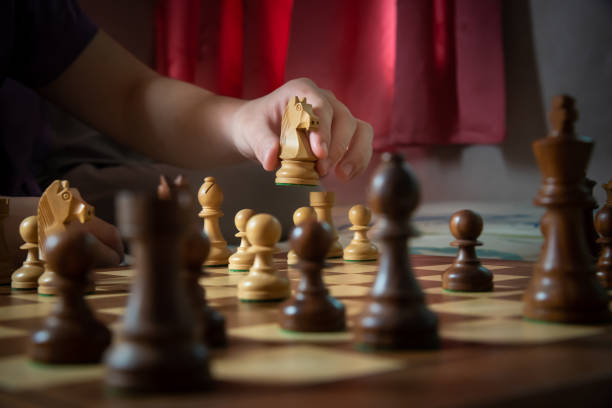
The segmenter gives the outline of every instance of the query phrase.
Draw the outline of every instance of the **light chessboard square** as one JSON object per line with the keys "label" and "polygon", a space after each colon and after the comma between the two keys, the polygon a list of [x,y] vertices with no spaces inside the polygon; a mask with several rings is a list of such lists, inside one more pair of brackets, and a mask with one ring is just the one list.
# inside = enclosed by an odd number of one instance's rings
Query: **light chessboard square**
{"label": "light chessboard square", "polygon": [[401,362],[393,359],[310,345],[297,345],[278,348],[254,349],[212,361],[212,372],[215,378],[222,380],[275,384],[302,384],[323,383],[391,371],[402,367]]}
{"label": "light chessboard square", "polygon": [[350,331],[336,332],[312,333],[300,333],[283,330],[276,322],[256,325],[239,327],[231,329],[227,332],[230,336],[244,338],[261,341],[286,342],[345,342],[352,340],[352,334]]}
{"label": "light chessboard square", "polygon": [[368,263],[348,262],[339,262],[337,261],[329,264],[332,266],[324,268],[324,272],[328,271],[331,272],[350,274],[356,274],[378,272],[378,264],[375,262]]}
{"label": "light chessboard square", "polygon": [[104,372],[104,366],[100,364],[96,365],[58,365],[50,366],[33,363],[24,355],[20,355],[1,359],[0,362],[0,388],[11,391],[19,391],[46,388],[57,385],[63,385],[101,378]]}
{"label": "light chessboard square", "polygon": [[[420,266],[416,266],[412,267],[416,270],[419,270],[438,271],[442,272],[449,268],[452,264],[442,264],[440,265]],[[492,271],[495,270],[505,269],[510,268],[509,266],[495,265],[482,265],[486,268]]]}
{"label": "light chessboard square", "polygon": [[442,326],[441,333],[442,338],[483,343],[510,344],[547,343],[571,339],[600,333],[605,331],[604,327],[572,325],[528,321],[520,319],[487,319],[480,320],[460,322]]}
{"label": "light chessboard square", "polygon": [[430,304],[431,309],[437,312],[475,316],[490,317],[504,317],[517,316],[521,315],[523,304],[519,301],[506,300],[491,298],[481,298],[477,299],[452,301],[446,302]]}
{"label": "light chessboard square", "polygon": [[500,296],[507,296],[519,294],[523,294],[523,290],[514,290],[498,291],[496,290],[510,288],[507,286],[499,285],[495,285],[494,291],[490,292],[471,292],[449,291],[445,290],[441,287],[424,288],[424,292],[428,294],[432,294],[454,296],[462,296],[474,298],[474,297],[483,298],[488,298]]}
{"label": "light chessboard square", "polygon": [[362,286],[340,285],[329,285],[328,289],[332,297],[354,297],[363,296],[369,293],[370,288]]}
{"label": "light chessboard square", "polygon": [[[493,278],[494,282],[498,282],[516,279],[524,279],[527,278],[523,276],[519,276],[500,274],[493,274]],[[418,279],[430,281],[439,281],[443,280],[441,274],[437,275],[419,276],[418,275]]]}
{"label": "light chessboard square", "polygon": [[344,273],[343,275],[324,275],[323,279],[326,284],[342,284],[346,285],[357,284],[362,284],[371,283],[375,281],[376,276],[372,275],[354,274],[349,275]]}
{"label": "light chessboard square", "polygon": [[236,286],[248,273],[236,273],[232,272],[227,275],[223,276],[202,277],[197,281],[205,287],[212,286]]}

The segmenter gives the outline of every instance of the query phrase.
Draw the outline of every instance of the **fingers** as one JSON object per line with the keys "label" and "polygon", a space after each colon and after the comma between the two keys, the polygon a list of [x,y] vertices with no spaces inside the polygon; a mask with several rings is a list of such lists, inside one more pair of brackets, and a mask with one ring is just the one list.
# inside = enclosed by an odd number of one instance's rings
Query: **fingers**
{"label": "fingers", "polygon": [[124,256],[124,247],[118,231],[116,227],[94,216],[93,218],[82,224],[77,221],[70,223],[68,228],[82,230],[91,233],[96,239],[94,247],[94,267],[106,267],[119,265]]}
{"label": "fingers", "polygon": [[335,170],[335,174],[339,179],[347,181],[359,174],[367,167],[372,155],[372,150],[373,130],[371,125],[361,120],[357,120],[357,128],[346,153],[338,163]]}
{"label": "fingers", "polygon": [[336,99],[334,95],[328,91],[323,91],[328,95],[328,99],[333,109],[333,119],[331,129],[331,137],[328,157],[318,160],[317,169],[322,176],[326,175],[332,167],[338,163],[347,152],[357,128],[357,121],[352,115],[346,106]]}
{"label": "fingers", "polygon": [[261,130],[261,132],[257,138],[251,139],[253,143],[251,145],[252,150],[254,151],[258,161],[260,162],[266,171],[273,171],[278,167],[279,161],[278,157],[279,153],[279,137],[272,133],[266,128]]}

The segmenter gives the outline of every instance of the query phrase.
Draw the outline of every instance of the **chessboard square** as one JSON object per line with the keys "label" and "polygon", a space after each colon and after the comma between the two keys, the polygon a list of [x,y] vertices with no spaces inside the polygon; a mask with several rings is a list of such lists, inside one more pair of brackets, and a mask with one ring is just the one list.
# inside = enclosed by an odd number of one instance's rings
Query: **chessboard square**
{"label": "chessboard square", "polygon": [[52,302],[32,304],[26,304],[0,307],[0,320],[4,321],[27,318],[43,317],[49,314],[53,307],[56,299],[54,297]]}
{"label": "chessboard square", "polygon": [[362,286],[340,285],[329,285],[328,289],[333,297],[356,297],[363,296],[369,293],[370,288]]}
{"label": "chessboard square", "polygon": [[346,342],[352,340],[352,333],[348,331],[336,332],[306,333],[293,332],[284,330],[276,323],[267,323],[256,325],[239,327],[231,329],[227,332],[230,336],[250,339],[250,340],[280,342]]}
{"label": "chessboard square", "polygon": [[247,274],[237,274],[234,273],[223,276],[203,277],[198,280],[199,283],[205,287],[212,286],[228,286],[237,285]]}
{"label": "chessboard square", "polygon": [[237,287],[218,287],[214,286],[206,289],[206,297],[208,300],[224,298],[235,297],[237,296]]}
{"label": "chessboard square", "polygon": [[[494,282],[498,282],[516,279],[524,279],[527,277],[521,276],[510,275],[502,274],[493,274],[493,278]],[[421,280],[436,281],[442,281],[442,277],[441,273],[436,275],[420,276],[416,277]]]}
{"label": "chessboard square", "polygon": [[29,331],[17,328],[8,327],[0,326],[0,339],[7,338],[15,337],[19,337],[28,335]]}
{"label": "chessboard square", "polygon": [[[206,273],[211,274],[217,275],[220,274],[225,274],[223,275],[230,273],[228,267],[206,267],[205,270]],[[238,272],[239,275],[242,276],[241,273]],[[231,272],[232,274],[236,272]]]}
{"label": "chessboard square", "polygon": [[[452,265],[450,263],[448,264],[431,265],[427,266],[414,266],[414,269],[423,270],[434,271],[438,271],[442,272]],[[490,265],[484,264],[483,266],[491,271],[510,268],[509,266],[497,265]]]}
{"label": "chessboard square", "polygon": [[478,299],[462,300],[446,302],[434,304],[430,306],[434,311],[438,312],[456,314],[461,314],[488,317],[499,317],[520,316],[522,312],[522,301],[503,300],[492,298],[480,298]]}
{"label": "chessboard square", "polygon": [[[134,276],[136,270],[132,269],[122,269],[124,270],[106,271],[102,271],[96,272],[96,275],[110,276],[115,277],[130,277]],[[106,280],[106,278],[103,279]]]}
{"label": "chessboard square", "polygon": [[344,285],[359,284],[372,283],[377,277],[373,275],[353,274],[338,274],[336,275],[324,275],[323,279],[326,284],[346,284]]}
{"label": "chessboard square", "polygon": [[273,384],[306,384],[332,382],[368,375],[372,375],[401,368],[402,364],[396,360],[374,356],[310,345],[297,345],[278,348],[257,349],[235,354],[231,354],[226,358],[220,358],[212,361],[212,372],[214,377],[226,381],[240,381]]}
{"label": "chessboard square", "polygon": [[371,273],[377,274],[378,270],[378,264],[375,262],[365,263],[349,262],[345,262],[342,261],[338,262],[328,262],[329,267],[327,267],[323,270],[325,271],[348,274]]}
{"label": "chessboard square", "polygon": [[521,290],[505,290],[499,291],[499,289],[506,288],[501,285],[495,286],[493,291],[487,292],[470,292],[452,291],[448,291],[439,286],[432,287],[423,289],[426,294],[439,295],[456,296],[460,297],[483,298],[491,298],[501,296],[508,296],[512,295],[521,294],[525,291]]}
{"label": "chessboard square", "polygon": [[107,313],[113,315],[119,316],[123,316],[123,315],[125,311],[126,307],[114,307],[110,308],[103,308],[99,309],[99,312],[102,313]]}
{"label": "chessboard square", "polygon": [[25,356],[24,355],[5,358],[0,361],[0,389],[15,391],[31,390],[51,387],[55,385],[66,385],[101,378],[104,373],[104,366],[99,364],[95,365],[61,365],[49,366],[33,363]]}
{"label": "chessboard square", "polygon": [[449,339],[485,343],[508,344],[546,343],[593,335],[606,331],[604,327],[572,325],[526,321],[522,319],[489,319],[460,322],[441,326],[441,337]]}

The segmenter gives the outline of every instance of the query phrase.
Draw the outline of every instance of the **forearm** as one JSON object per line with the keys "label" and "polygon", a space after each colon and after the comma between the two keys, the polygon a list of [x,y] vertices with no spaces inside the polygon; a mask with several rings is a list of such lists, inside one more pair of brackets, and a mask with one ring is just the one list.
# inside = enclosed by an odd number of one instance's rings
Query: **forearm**
{"label": "forearm", "polygon": [[193,85],[159,76],[155,76],[136,87],[128,98],[129,102],[125,108],[122,130],[118,139],[152,157],[168,163],[186,167],[203,169],[245,160],[235,147],[232,135],[232,120],[236,111],[245,101],[216,95]]}
{"label": "forearm", "polygon": [[100,32],[78,58],[57,80],[40,90],[42,94],[102,132],[111,136],[120,142],[144,153],[157,160],[184,167],[208,168],[245,159],[237,151],[231,136],[232,115],[244,102],[236,99],[220,97],[210,92],[192,85],[160,76],[141,63],[104,33]]}

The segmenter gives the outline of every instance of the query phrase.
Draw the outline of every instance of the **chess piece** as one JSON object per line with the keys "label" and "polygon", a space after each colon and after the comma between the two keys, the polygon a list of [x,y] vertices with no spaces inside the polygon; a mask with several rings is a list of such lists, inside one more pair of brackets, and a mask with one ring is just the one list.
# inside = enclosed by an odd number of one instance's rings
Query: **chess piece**
{"label": "chess piece", "polygon": [[281,168],[276,172],[276,185],[306,185],[315,186],[319,184],[319,177],[315,169],[317,158],[310,147],[309,136],[310,131],[318,129],[319,119],[312,113],[312,106],[306,102],[306,97],[301,100],[296,96],[289,100],[282,118],[280,141],[280,150]]}
{"label": "chess piece", "polygon": [[9,214],[9,198],[0,198],[0,285],[10,284],[11,280],[12,267],[10,254],[8,248],[4,234],[4,228],[3,224],[4,220]]}
{"label": "chess piece", "polygon": [[375,282],[367,299],[367,304],[356,320],[355,329],[355,341],[359,347],[367,349],[393,349],[436,348],[439,343],[437,331],[438,323],[436,315],[426,307],[423,293],[413,274],[407,244],[408,238],[416,235],[415,229],[410,225],[409,220],[419,201],[419,186],[411,170],[404,163],[402,157],[396,154],[384,153],[382,164],[376,172],[370,186],[369,203],[373,211],[381,216],[378,222],[381,253],[379,270]]}
{"label": "chess piece", "polygon": [[136,257],[135,265],[136,271],[124,316],[118,341],[114,343],[105,356],[107,371],[106,381],[111,387],[131,391],[151,391],[158,392],[203,389],[210,385],[209,360],[207,349],[204,344],[196,339],[194,314],[185,290],[185,282],[180,273],[184,265],[186,247],[184,243],[185,234],[190,231],[189,213],[175,200],[160,200],[152,196],[123,193],[117,199],[118,218],[120,230],[130,241]]}
{"label": "chess piece", "polygon": [[329,252],[327,258],[338,258],[343,256],[343,249],[338,239],[338,234],[334,226],[331,213],[331,210],[335,202],[335,194],[332,192],[310,192],[310,206],[314,208],[319,222],[325,222],[329,224],[332,229],[333,242]]}
{"label": "chess piece", "polygon": [[[316,213],[312,207],[301,207],[294,211],[293,218],[293,222],[296,227],[301,223],[312,218],[316,220]],[[287,261],[288,265],[296,265],[299,260],[297,255],[293,249],[290,249],[287,255]]]}
{"label": "chess piece", "polygon": [[238,231],[235,236],[241,239],[240,245],[235,253],[229,257],[229,272],[247,272],[253,263],[254,258],[254,254],[248,251],[250,244],[246,236],[246,226],[249,220],[255,213],[255,211],[251,209],[242,209],[236,213],[234,221],[235,221],[235,225]]}
{"label": "chess piece", "polygon": [[596,274],[603,286],[608,289],[612,289],[612,178],[608,183],[601,186],[605,189],[607,195],[606,202],[597,213],[595,219],[595,226],[600,237],[597,241],[601,246],[601,250],[597,261],[596,270]]}
{"label": "chess piece", "polygon": [[493,275],[489,270],[483,267],[476,254],[475,247],[483,244],[477,240],[481,233],[483,228],[483,221],[480,215],[470,210],[461,210],[456,212],[451,216],[450,223],[450,231],[456,240],[450,244],[458,247],[458,253],[453,263],[442,275],[442,285],[443,289],[455,291],[484,292],[493,290]]}
{"label": "chess piece", "polygon": [[199,217],[204,218],[204,231],[210,240],[211,248],[208,258],[205,262],[205,266],[224,266],[228,265],[228,259],[231,253],[227,246],[227,242],[223,238],[219,225],[219,218],[223,216],[223,212],[220,209],[223,199],[223,192],[216,182],[214,177],[206,177],[198,193],[198,199],[202,207]]}
{"label": "chess piece", "polygon": [[330,295],[322,279],[322,272],[325,262],[325,257],[332,242],[331,227],[326,223],[320,223],[311,218],[299,224],[291,233],[290,243],[300,260],[298,267],[302,275],[301,281],[294,297],[281,304],[279,323],[282,328],[286,330],[305,332],[331,332],[345,330],[345,310],[342,304]]}
{"label": "chess piece", "polygon": [[[51,234],[57,233],[65,230],[67,225],[71,222],[77,220],[82,224],[92,218],[94,214],[94,208],[85,202],[76,188],[70,188],[68,180],[54,180],[43,193],[39,201],[37,214],[38,220],[38,239],[42,260],[46,261],[46,238]],[[41,295],[56,295],[56,275],[54,271],[50,269],[48,264],[45,264],[45,270],[38,280],[38,293]],[[92,292],[94,289],[93,281],[87,285],[86,292]]]}
{"label": "chess piece", "polygon": [[592,202],[592,206],[584,208],[584,212],[585,222],[584,222],[587,244],[593,258],[593,262],[596,262],[599,254],[599,244],[597,243],[598,235],[595,230],[594,221],[594,210],[598,208],[598,206],[593,195],[593,190],[597,183],[585,176],[585,182],[589,198]]}
{"label": "chess piece", "polygon": [[290,296],[290,286],[287,278],[279,275],[273,261],[273,254],[276,250],[275,246],[281,235],[281,225],[276,218],[268,214],[257,214],[250,218],[247,224],[246,234],[251,246],[248,250],[256,255],[248,274],[238,284],[238,298],[242,301],[258,302],[263,301],[278,301],[283,300]]}
{"label": "chess piece", "polygon": [[43,263],[39,258],[38,235],[38,223],[37,216],[28,216],[20,223],[19,232],[25,243],[19,248],[27,251],[27,256],[21,267],[14,271],[11,278],[11,285],[13,289],[25,290],[30,289],[36,289],[38,280],[44,269]]}
{"label": "chess piece", "polygon": [[584,176],[593,145],[590,139],[575,135],[574,124],[577,117],[573,99],[566,95],[554,97],[549,117],[552,129],[547,137],[533,142],[533,148],[537,162],[543,174],[542,183],[535,201],[536,205],[546,207],[546,211],[541,220],[541,229],[544,239],[541,254],[534,266],[532,278],[524,295],[524,316],[532,319],[565,323],[597,323],[609,321],[608,295],[597,279],[593,259],[586,241],[584,212],[594,204],[589,195],[584,180]]}
{"label": "chess piece", "polygon": [[205,289],[197,282],[202,275],[202,266],[209,252],[210,244],[206,236],[200,231],[194,231],[188,235],[185,241],[183,258],[184,258],[186,272],[185,274],[186,290],[194,312],[196,338],[202,340],[207,347],[220,347],[225,346],[227,342],[224,317],[207,303]]}
{"label": "chess piece", "polygon": [[371,218],[371,211],[366,207],[362,205],[354,205],[349,212],[349,219],[353,226],[349,229],[354,232],[354,236],[348,246],[344,249],[343,258],[346,261],[376,261],[378,257],[378,249],[368,238],[367,233],[370,228],[369,225]]}
{"label": "chess piece", "polygon": [[29,355],[32,360],[45,363],[60,364],[96,363],[100,361],[103,353],[111,342],[111,333],[103,324],[96,319],[84,298],[84,291],[89,281],[87,276],[90,272],[93,263],[95,239],[91,234],[82,231],[66,230],[53,235],[47,236],[45,249],[48,263],[56,275],[57,300],[51,313],[43,322],[43,327],[32,335],[30,340]]}

